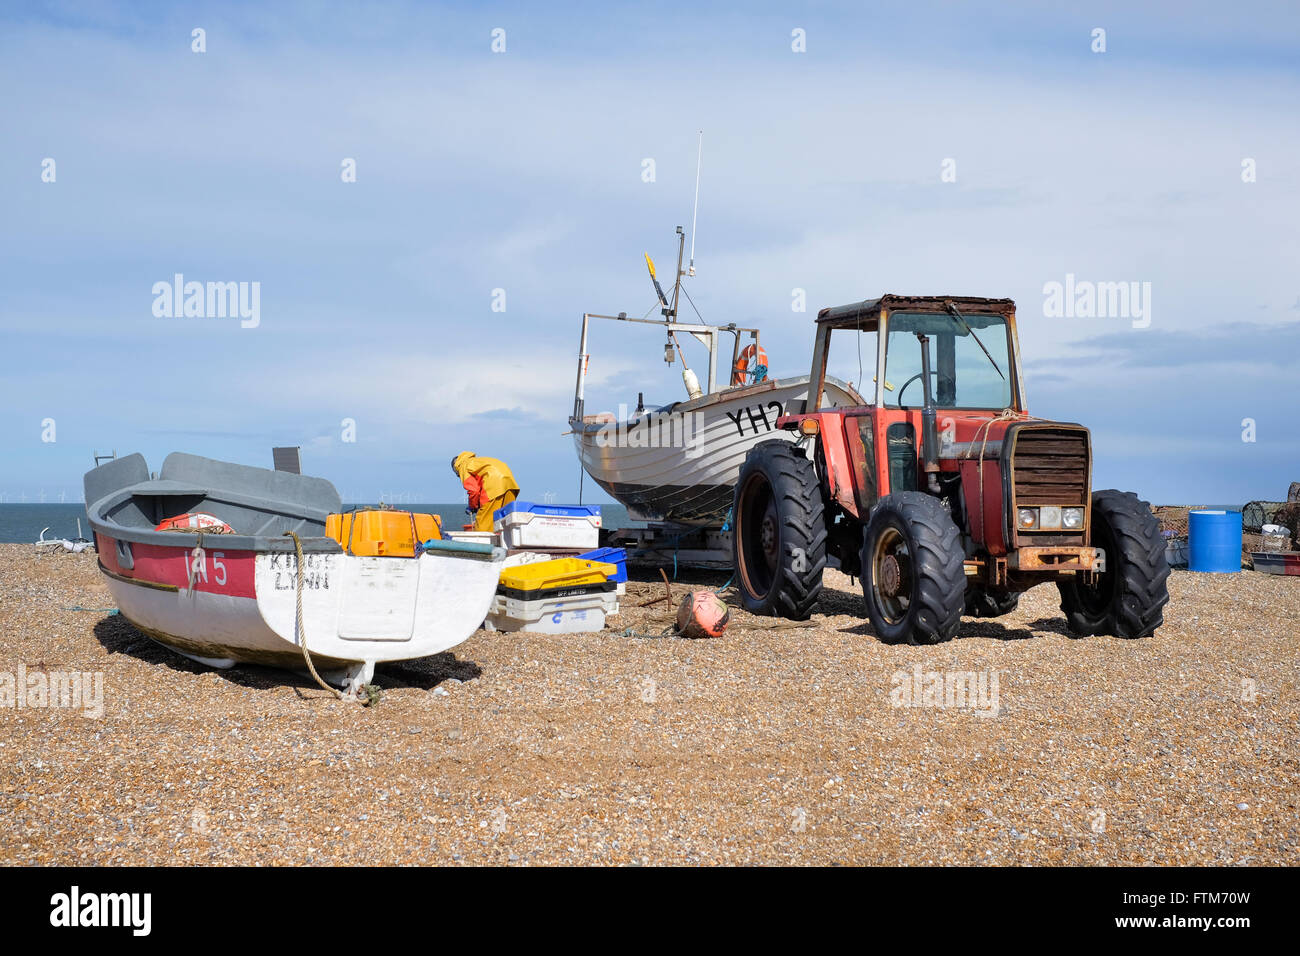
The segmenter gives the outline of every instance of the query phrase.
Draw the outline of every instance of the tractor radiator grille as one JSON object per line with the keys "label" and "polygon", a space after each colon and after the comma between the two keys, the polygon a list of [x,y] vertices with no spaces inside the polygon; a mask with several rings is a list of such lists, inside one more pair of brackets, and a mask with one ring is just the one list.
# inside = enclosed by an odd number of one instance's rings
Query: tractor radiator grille
{"label": "tractor radiator grille", "polygon": [[1016,506],[1047,505],[1086,505],[1089,492],[1089,447],[1087,430],[1081,429],[1025,427],[1017,430],[1012,458],[1013,490]]}

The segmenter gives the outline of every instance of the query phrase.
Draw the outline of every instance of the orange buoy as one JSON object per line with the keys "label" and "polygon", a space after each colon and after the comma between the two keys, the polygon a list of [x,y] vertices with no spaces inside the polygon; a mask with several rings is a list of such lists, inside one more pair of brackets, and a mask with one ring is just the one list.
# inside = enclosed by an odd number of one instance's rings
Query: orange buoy
{"label": "orange buoy", "polygon": [[729,608],[713,591],[695,591],[687,595],[680,604],[677,616],[677,631],[683,637],[695,639],[718,637],[722,636],[729,622]]}
{"label": "orange buoy", "polygon": [[760,346],[748,345],[739,355],[733,368],[731,382],[732,386],[745,384],[749,376],[749,363],[751,359],[756,359],[756,363],[765,367],[769,367],[768,356],[765,349]]}

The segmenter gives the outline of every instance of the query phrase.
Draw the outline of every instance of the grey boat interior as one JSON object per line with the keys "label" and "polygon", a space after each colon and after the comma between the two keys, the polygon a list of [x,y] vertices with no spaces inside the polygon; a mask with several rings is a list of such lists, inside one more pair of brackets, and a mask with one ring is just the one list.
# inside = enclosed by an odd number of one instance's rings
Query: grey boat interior
{"label": "grey boat interior", "polygon": [[219,536],[222,546],[233,550],[294,551],[294,541],[285,533],[296,532],[305,552],[342,552],[341,545],[324,534],[328,515],[342,510],[341,498],[332,483],[325,479],[220,461],[177,451],[167,456],[157,478],[151,477],[145,458],[138,453],[107,462],[84,475],[85,498],[91,528],[118,541],[117,558],[122,567],[132,567],[129,542],[174,547],[183,542],[197,542],[198,532],[153,530],[162,520],[186,513],[205,512],[227,523],[235,533],[204,534],[208,540]]}

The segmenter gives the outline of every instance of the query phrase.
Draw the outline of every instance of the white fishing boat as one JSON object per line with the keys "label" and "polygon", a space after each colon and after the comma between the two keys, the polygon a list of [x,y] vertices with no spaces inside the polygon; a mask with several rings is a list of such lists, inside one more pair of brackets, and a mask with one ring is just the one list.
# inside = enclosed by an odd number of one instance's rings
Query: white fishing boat
{"label": "white fishing boat", "polygon": [[[227,668],[241,662],[310,670],[355,694],[371,679],[376,663],[430,656],[459,644],[479,628],[489,609],[506,552],[489,544],[438,540],[408,556],[358,556],[325,534],[327,517],[342,511],[338,491],[324,479],[222,462],[175,452],[165,460],[160,476],[152,479],[145,460],[139,453],[110,461],[85,474],[85,494],[101,570],[123,616],[145,634],[177,652],[211,667]],[[170,524],[183,530],[158,530]]]}
{"label": "white fishing boat", "polygon": [[[663,318],[585,313],[582,318],[576,385],[570,428],[583,469],[604,490],[627,507],[633,520],[702,528],[724,526],[741,465],[752,445],[771,439],[797,440],[798,434],[776,428],[780,416],[805,410],[809,375],[773,379],[769,377],[758,328],[679,321],[677,307],[683,293],[681,279],[695,271],[682,271],[685,234],[678,226],[679,247],[676,279],[670,301],[655,278],[654,263],[646,256]],[[585,399],[592,319],[657,328],[665,331],[664,361],[682,360],[686,399],[648,410],[640,400],[629,413],[589,412]],[[866,404],[852,385],[828,375],[824,394],[814,407],[851,407]],[[688,364],[678,336],[689,337],[707,348],[705,384]],[[726,344],[730,344],[731,361],[721,378],[717,366]]]}

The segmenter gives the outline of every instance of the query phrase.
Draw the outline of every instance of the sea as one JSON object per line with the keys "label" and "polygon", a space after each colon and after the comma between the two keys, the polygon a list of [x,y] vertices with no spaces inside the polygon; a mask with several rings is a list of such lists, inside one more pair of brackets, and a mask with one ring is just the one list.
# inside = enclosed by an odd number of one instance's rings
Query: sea
{"label": "sea", "polygon": [[[80,503],[0,503],[0,543],[33,543],[40,537],[43,529],[48,529],[45,538],[77,538],[79,520],[82,537],[91,538],[85,506]],[[464,504],[403,504],[395,506],[402,510],[438,514],[445,529],[458,529],[473,519],[466,512]],[[632,527],[642,523],[630,521],[626,507],[616,503],[601,503],[602,526],[609,528]],[[357,506],[344,505],[346,511]]]}

